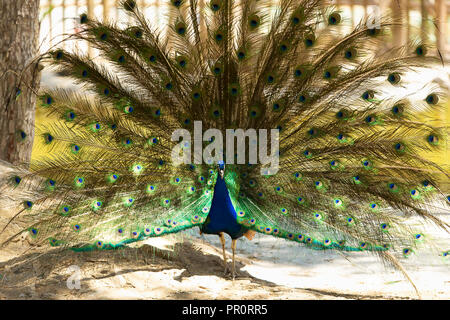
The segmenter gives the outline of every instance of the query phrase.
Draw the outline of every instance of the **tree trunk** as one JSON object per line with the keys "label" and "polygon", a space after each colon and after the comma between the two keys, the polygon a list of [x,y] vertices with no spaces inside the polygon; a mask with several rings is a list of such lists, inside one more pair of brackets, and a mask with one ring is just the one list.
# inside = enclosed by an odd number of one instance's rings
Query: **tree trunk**
{"label": "tree trunk", "polygon": [[37,57],[38,51],[39,27],[39,0],[0,0],[0,125],[0,158],[14,164],[30,161],[34,135],[34,124],[36,95],[39,85],[40,78],[38,62],[32,60]]}
{"label": "tree trunk", "polygon": [[392,11],[394,20],[399,23],[403,23],[405,25],[393,25],[393,46],[398,47],[406,45],[408,40],[408,13],[409,15],[408,6],[408,0],[400,0],[398,1],[392,1]]}
{"label": "tree trunk", "polygon": [[441,52],[441,54],[445,54],[446,49],[446,45],[447,23],[447,9],[445,0],[436,0],[435,3],[435,9],[436,23],[437,27],[435,30],[436,35],[437,47]]}
{"label": "tree trunk", "polygon": [[421,19],[422,17],[421,26],[421,38],[422,42],[426,42],[428,39],[428,6],[428,1],[424,0],[422,0],[420,1],[421,7]]}

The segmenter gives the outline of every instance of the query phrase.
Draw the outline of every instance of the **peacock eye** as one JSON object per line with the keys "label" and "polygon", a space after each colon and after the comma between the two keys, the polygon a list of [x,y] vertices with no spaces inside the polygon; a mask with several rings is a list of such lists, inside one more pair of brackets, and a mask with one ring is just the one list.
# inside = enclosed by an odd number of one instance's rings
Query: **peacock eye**
{"label": "peacock eye", "polygon": [[371,169],[372,167],[372,162],[369,160],[364,160],[363,159],[362,164],[365,169]]}
{"label": "peacock eye", "polygon": [[185,33],[186,29],[183,27],[179,27],[177,30],[178,34],[183,35]]}
{"label": "peacock eye", "polygon": [[288,50],[288,46],[286,44],[282,44],[281,46],[280,44],[279,50],[282,52],[284,52]]}
{"label": "peacock eye", "polygon": [[43,103],[47,105],[51,105],[53,103],[53,99],[52,97],[47,95],[47,97],[46,95],[43,99]]}
{"label": "peacock eye", "polygon": [[423,45],[419,45],[416,49],[415,51],[416,55],[420,57],[421,56],[422,56],[426,55],[427,51],[427,50]]}
{"label": "peacock eye", "polygon": [[411,255],[412,251],[412,249],[408,248],[404,248],[402,251],[404,257],[409,257]]}
{"label": "peacock eye", "polygon": [[48,133],[44,135],[45,142],[48,144],[52,142],[54,139],[54,137],[50,134]]}
{"label": "peacock eye", "polygon": [[425,99],[427,103],[431,105],[435,105],[439,102],[439,98],[436,94],[432,93],[433,94],[429,94],[426,98],[427,99]]}
{"label": "peacock eye", "polygon": [[394,105],[392,109],[392,113],[395,115],[400,115],[402,114],[404,110],[403,105],[399,104],[398,105]]}
{"label": "peacock eye", "polygon": [[329,25],[336,25],[340,23],[341,19],[341,17],[339,13],[335,12],[333,13],[329,16],[328,21]]}
{"label": "peacock eye", "polygon": [[84,14],[80,15],[80,23],[84,24],[85,23],[88,21],[88,17],[87,14]]}
{"label": "peacock eye", "polygon": [[394,147],[396,151],[400,152],[405,150],[405,145],[401,143],[396,143]]}
{"label": "peacock eye", "polygon": [[421,240],[423,237],[423,235],[419,233],[420,234],[415,234],[414,237],[416,240]]}
{"label": "peacock eye", "polygon": [[390,75],[389,73],[388,80],[389,82],[394,85],[399,83],[401,79],[400,75],[397,73],[391,73]]}
{"label": "peacock eye", "polygon": [[432,134],[427,137],[427,141],[431,144],[436,145],[438,144],[438,139],[439,141],[438,137]]}
{"label": "peacock eye", "polygon": [[370,116],[367,116],[365,120],[367,122],[365,123],[371,124],[375,123],[376,119],[373,115],[368,115]]}
{"label": "peacock eye", "polygon": [[344,57],[349,60],[351,60],[356,57],[357,51],[356,53],[356,49],[352,48],[347,50],[346,50],[344,54]]}
{"label": "peacock eye", "polygon": [[370,90],[366,91],[362,94],[361,98],[362,97],[365,100],[369,100],[374,98],[374,92]]}
{"label": "peacock eye", "polygon": [[309,48],[313,46],[315,41],[315,36],[312,34],[307,35],[304,39],[304,41],[305,47]]}
{"label": "peacock eye", "polygon": [[260,17],[258,15],[254,14],[252,14],[249,18],[248,22],[249,24],[250,29],[254,30],[255,29],[260,25],[261,21]]}
{"label": "peacock eye", "polygon": [[373,27],[375,28],[371,28],[367,29],[367,35],[371,37],[375,37],[376,36],[380,33],[381,30],[379,28]]}
{"label": "peacock eye", "polygon": [[13,178],[15,183],[18,184],[20,183],[22,179],[18,176],[16,176]]}

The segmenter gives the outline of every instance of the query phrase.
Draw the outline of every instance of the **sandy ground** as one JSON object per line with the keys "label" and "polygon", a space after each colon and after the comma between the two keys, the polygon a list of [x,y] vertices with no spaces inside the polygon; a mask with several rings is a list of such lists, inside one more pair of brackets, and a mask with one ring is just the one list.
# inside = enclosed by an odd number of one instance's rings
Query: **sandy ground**
{"label": "sandy ground", "polygon": [[[79,253],[57,249],[44,252],[30,253],[27,238],[23,237],[0,251],[0,299],[255,299],[259,300],[270,299],[418,299],[410,283],[399,273],[386,268],[374,257],[362,254],[350,254],[345,257],[337,253],[313,251],[284,240],[258,234],[252,242],[241,238],[238,243],[237,260],[238,277],[233,281],[228,274],[224,277],[220,243],[217,236],[198,236],[198,229],[193,229],[189,232],[148,240],[135,246],[115,251],[102,251]],[[426,252],[402,262],[421,293],[423,299],[450,299],[450,268],[449,260],[444,261]],[[439,241],[448,245],[449,237],[436,232],[432,235],[441,237]],[[0,217],[5,218],[7,214],[0,210]],[[231,241],[227,239],[228,248]]]}

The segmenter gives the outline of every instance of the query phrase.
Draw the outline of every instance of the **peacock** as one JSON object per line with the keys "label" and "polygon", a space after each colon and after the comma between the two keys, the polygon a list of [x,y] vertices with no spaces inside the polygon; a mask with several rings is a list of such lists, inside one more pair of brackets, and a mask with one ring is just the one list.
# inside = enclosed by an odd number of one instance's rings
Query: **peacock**
{"label": "peacock", "polygon": [[[169,19],[167,25],[148,20],[134,0],[125,0],[119,5],[130,16],[124,27],[83,14],[79,18],[80,30],[66,39],[90,45],[99,54],[95,58],[82,52],[54,47],[42,56],[47,65],[80,86],[80,90],[45,88],[39,93],[38,108],[45,111],[51,121],[36,127],[36,137],[45,156],[31,161],[29,171],[18,168],[2,180],[2,192],[16,198],[21,208],[2,230],[7,231],[14,222],[22,221],[25,226],[3,241],[3,246],[25,233],[36,246],[65,247],[77,251],[118,249],[131,243],[199,227],[200,233],[219,235],[222,244],[225,273],[235,277],[236,240],[245,236],[250,240],[258,233],[295,242],[312,250],[373,253],[388,265],[403,270],[401,260],[424,248],[446,258],[449,248],[435,248],[423,231],[409,226],[408,220],[417,216],[447,231],[450,227],[431,210],[439,205],[449,214],[448,171],[429,158],[443,150],[446,137],[445,129],[417,119],[419,111],[441,109],[445,98],[441,89],[433,86],[425,87],[413,98],[403,90],[409,83],[401,78],[408,72],[441,62],[427,41],[412,41],[401,47],[387,48],[383,45],[393,28],[402,27],[402,22],[383,17],[374,25],[374,17],[366,17],[349,33],[343,34],[344,15],[329,0],[279,0],[273,10],[273,0],[213,0],[199,4],[197,0],[172,0],[167,2]],[[225,247],[225,234],[232,238],[232,267],[228,269]],[[229,148],[229,140],[242,148]]]}

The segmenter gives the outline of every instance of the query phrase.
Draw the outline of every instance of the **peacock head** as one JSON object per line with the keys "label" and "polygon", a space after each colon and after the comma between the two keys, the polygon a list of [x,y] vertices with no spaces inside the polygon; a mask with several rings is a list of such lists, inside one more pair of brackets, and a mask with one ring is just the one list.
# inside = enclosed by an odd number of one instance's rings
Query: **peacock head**
{"label": "peacock head", "polygon": [[225,168],[225,164],[224,161],[220,160],[218,163],[219,173],[221,178],[223,179],[224,175]]}

